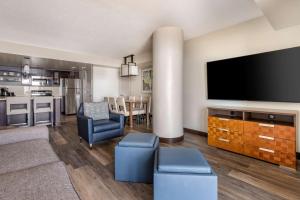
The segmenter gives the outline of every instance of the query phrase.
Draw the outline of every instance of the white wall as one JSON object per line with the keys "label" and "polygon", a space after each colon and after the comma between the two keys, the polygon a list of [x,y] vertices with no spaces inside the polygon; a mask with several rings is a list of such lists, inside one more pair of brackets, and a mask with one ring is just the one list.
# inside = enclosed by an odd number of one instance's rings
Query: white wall
{"label": "white wall", "polygon": [[[221,101],[207,100],[206,91],[206,62],[216,60],[240,56],[275,50],[293,47],[300,46],[300,26],[293,27],[276,31],[273,29],[265,18],[261,17],[235,26],[202,36],[185,42],[184,57],[184,85],[183,89],[184,95],[184,127],[202,131],[207,131],[207,106],[222,105],[259,107],[266,108],[300,110],[300,103],[282,103],[260,102],[234,101]],[[297,145],[297,151],[300,152],[300,138],[298,132]],[[299,120],[298,125],[300,125],[300,117]]]}
{"label": "white wall", "polygon": [[119,96],[119,70],[120,69],[116,68],[101,66],[93,66],[92,75],[93,79],[92,77],[93,85],[92,83],[93,97],[93,101],[101,101],[107,96]]}

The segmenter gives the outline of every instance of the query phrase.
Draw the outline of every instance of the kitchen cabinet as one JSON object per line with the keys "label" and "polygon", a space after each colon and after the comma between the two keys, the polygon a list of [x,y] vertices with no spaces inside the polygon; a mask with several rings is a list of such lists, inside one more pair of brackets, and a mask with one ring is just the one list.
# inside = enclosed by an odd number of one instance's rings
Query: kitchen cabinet
{"label": "kitchen cabinet", "polygon": [[0,100],[0,126],[6,126],[7,119],[6,118],[6,101],[4,100]]}
{"label": "kitchen cabinet", "polygon": [[61,100],[63,99],[59,98],[54,98],[54,115],[53,113],[54,119],[54,124],[55,126],[59,126],[61,123]]}

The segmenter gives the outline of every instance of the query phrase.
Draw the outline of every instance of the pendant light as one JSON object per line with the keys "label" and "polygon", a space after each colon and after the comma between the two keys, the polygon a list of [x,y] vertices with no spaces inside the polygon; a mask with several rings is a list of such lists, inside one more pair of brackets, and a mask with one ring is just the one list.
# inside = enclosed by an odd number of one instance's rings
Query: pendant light
{"label": "pendant light", "polygon": [[[120,75],[121,77],[138,76],[139,74],[139,72],[138,67],[134,61],[134,55],[129,55],[123,58],[125,63],[121,64]],[[128,62],[127,59],[130,59]]]}

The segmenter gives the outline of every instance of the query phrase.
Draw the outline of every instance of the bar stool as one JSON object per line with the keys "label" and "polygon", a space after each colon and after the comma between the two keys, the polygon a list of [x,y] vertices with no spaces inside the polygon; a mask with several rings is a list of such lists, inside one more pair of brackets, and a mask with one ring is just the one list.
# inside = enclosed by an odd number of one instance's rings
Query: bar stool
{"label": "bar stool", "polygon": [[[30,104],[31,106],[31,101],[29,97],[6,97],[6,107],[7,121],[7,125],[24,126],[30,126],[31,113],[31,109]],[[25,115],[26,117],[25,122],[21,122],[23,121],[22,118],[16,116],[22,116],[20,115]],[[13,115],[14,116],[16,117],[14,121],[17,121],[12,123],[11,122],[12,120],[10,119]]]}
{"label": "bar stool", "polygon": [[[53,126],[53,121],[54,123],[53,116],[53,98],[52,96],[50,97],[34,97],[34,103],[33,101],[34,107],[33,105],[34,121],[34,125],[49,125]],[[45,117],[43,116],[43,120],[38,120],[38,114],[46,114],[44,113],[48,113],[48,119],[44,119]]]}

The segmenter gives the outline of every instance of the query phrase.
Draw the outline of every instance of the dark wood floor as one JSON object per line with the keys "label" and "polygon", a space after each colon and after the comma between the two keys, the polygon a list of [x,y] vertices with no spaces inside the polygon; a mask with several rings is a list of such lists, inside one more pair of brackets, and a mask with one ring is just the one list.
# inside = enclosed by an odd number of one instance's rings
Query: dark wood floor
{"label": "dark wood floor", "polygon": [[[91,200],[95,199],[112,200],[132,200],[139,199],[143,200],[152,199],[152,185],[143,184],[118,182],[114,181],[114,147],[120,139],[115,139],[103,144],[95,145],[91,151],[85,142],[80,144],[76,128],[76,122],[74,117],[69,117],[60,127],[54,128],[50,128],[50,140],[53,147],[59,156],[66,164],[73,183],[82,200]],[[176,145],[160,144],[163,146],[177,146],[194,147],[199,149],[203,153],[218,175],[219,200],[228,199],[275,199],[300,199],[300,177],[299,166],[297,172],[283,169],[275,165],[233,153],[221,150],[207,145],[207,138],[192,134],[186,133],[184,141]],[[141,126],[125,132],[136,131],[150,132],[152,131]]]}

